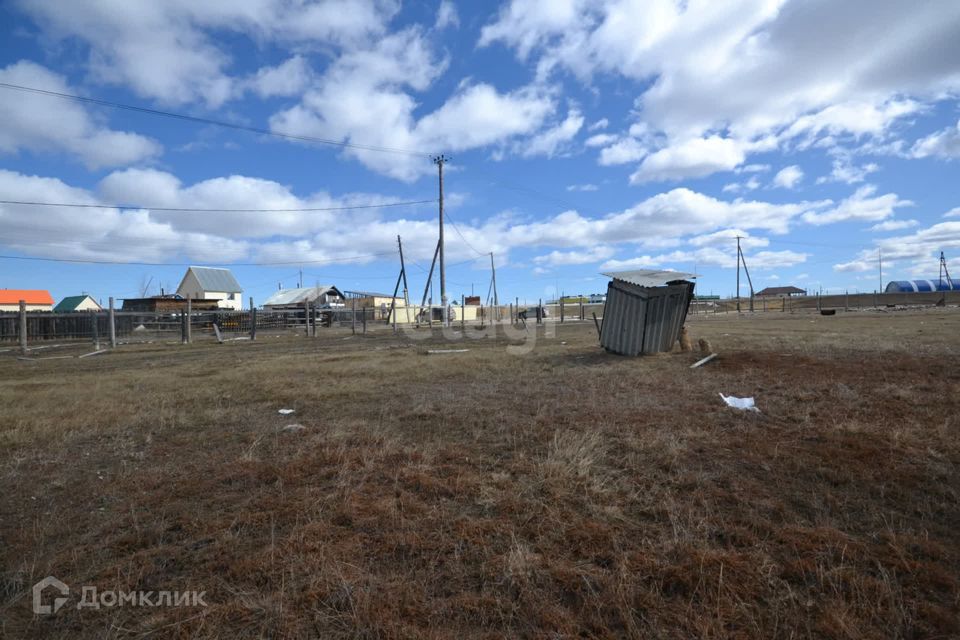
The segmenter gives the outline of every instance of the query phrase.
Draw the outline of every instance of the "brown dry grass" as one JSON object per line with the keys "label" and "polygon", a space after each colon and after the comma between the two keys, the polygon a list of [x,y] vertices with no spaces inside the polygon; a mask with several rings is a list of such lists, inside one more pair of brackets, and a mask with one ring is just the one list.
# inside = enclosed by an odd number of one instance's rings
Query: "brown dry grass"
{"label": "brown dry grass", "polygon": [[[922,313],[697,318],[690,323],[692,338],[708,338],[722,357],[692,372],[693,353],[629,359],[600,352],[592,324],[566,325],[526,356],[507,355],[504,340],[467,341],[468,353],[426,356],[422,345],[381,333],[360,338],[332,330],[316,340],[286,338],[223,345],[143,346],[80,361],[0,362],[0,568],[0,636],[61,638],[560,637],[912,638],[960,636],[960,482],[958,334],[960,312],[950,310]],[[207,608],[65,608],[53,617],[31,614],[30,586],[48,574],[102,590],[207,590]],[[756,395],[762,414],[745,414],[723,407],[717,394]],[[303,432],[280,432],[291,421],[305,425]],[[297,409],[288,419],[276,413],[283,406]]]}

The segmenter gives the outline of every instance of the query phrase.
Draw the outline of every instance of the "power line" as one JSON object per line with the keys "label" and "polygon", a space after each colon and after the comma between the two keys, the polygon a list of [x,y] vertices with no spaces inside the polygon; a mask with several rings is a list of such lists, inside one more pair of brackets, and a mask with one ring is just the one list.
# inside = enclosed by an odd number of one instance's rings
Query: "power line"
{"label": "power line", "polygon": [[272,209],[264,208],[235,209],[231,208],[192,208],[160,207],[125,205],[39,202],[34,201],[0,200],[0,204],[38,206],[104,209],[129,210],[146,210],[162,212],[217,212],[221,213],[292,212],[317,212],[351,210],[404,206],[435,203],[435,199],[398,202],[379,204],[341,206],[335,207],[281,208]]}
{"label": "power line", "polygon": [[446,212],[446,217],[450,222],[457,234],[469,248],[479,255],[482,256],[486,255],[486,254],[476,249],[465,237],[460,231],[458,226],[448,212]]}
{"label": "power line", "polygon": [[[119,261],[57,258],[31,257],[23,256],[0,255],[0,259],[65,263],[93,264],[104,265],[153,266],[217,266],[194,263],[186,263]],[[265,266],[283,266],[317,264],[328,264],[368,259],[390,255],[395,255],[393,251],[379,253],[321,260],[304,260],[277,262],[240,263],[224,263],[233,266],[244,267]]]}
{"label": "power line", "polygon": [[428,153],[397,148],[359,144],[311,136],[293,134],[195,116],[165,111],[100,99],[53,91],[9,83],[0,82],[0,88],[20,91],[124,110],[226,128],[245,131],[257,134],[355,149],[399,154],[422,157],[431,157]]}

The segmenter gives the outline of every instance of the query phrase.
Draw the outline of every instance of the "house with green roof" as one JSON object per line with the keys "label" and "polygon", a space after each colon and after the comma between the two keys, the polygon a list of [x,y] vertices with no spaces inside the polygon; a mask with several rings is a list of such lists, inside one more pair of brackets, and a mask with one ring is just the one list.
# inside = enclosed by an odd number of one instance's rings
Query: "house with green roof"
{"label": "house with green roof", "polygon": [[83,294],[82,295],[68,296],[62,299],[53,309],[54,312],[102,311],[101,305],[89,295]]}

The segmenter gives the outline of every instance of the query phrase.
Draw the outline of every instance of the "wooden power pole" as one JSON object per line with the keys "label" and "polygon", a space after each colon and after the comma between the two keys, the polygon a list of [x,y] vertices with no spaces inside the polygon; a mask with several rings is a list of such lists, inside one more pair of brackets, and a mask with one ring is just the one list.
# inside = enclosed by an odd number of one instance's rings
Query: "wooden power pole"
{"label": "wooden power pole", "polygon": [[740,241],[741,237],[736,235],[737,247],[737,263],[736,286],[736,309],[739,314],[741,312],[740,299]]}
{"label": "wooden power pole", "polygon": [[495,310],[492,316],[495,320],[500,320],[500,313],[499,304],[496,281],[496,277],[494,260],[494,256],[493,252],[490,252],[491,268],[492,276],[493,305]]}
{"label": "wooden power pole", "polygon": [[446,309],[448,300],[446,290],[445,268],[444,245],[444,208],[443,185],[443,166],[450,159],[441,154],[434,158],[434,163],[438,165],[439,187],[439,241],[438,248],[440,279],[440,286],[441,304],[443,308],[443,323],[445,326],[448,322]]}

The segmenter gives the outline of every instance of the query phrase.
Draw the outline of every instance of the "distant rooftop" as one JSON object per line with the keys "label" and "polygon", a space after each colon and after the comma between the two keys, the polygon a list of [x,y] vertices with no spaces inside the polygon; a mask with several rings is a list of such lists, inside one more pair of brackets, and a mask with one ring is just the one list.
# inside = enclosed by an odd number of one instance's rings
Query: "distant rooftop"
{"label": "distant rooftop", "polygon": [[609,272],[602,273],[602,275],[618,280],[645,287],[663,286],[669,282],[680,280],[691,280],[697,278],[696,274],[667,270],[627,270],[629,271]]}
{"label": "distant rooftop", "polygon": [[312,301],[318,298],[325,293],[332,293],[340,297],[340,291],[335,287],[331,285],[319,285],[315,287],[284,289],[276,292],[263,302],[263,306],[275,306],[300,304],[307,300]]}
{"label": "distant rooftop", "polygon": [[0,289],[0,304],[18,304],[20,300],[24,300],[26,304],[37,305],[53,305],[54,301],[49,292],[45,290],[24,290]]}
{"label": "distant rooftop", "polygon": [[345,297],[350,298],[375,297],[381,297],[388,298],[395,297],[391,294],[387,293],[382,293],[365,291],[361,291],[343,290]]}
{"label": "distant rooftop", "polygon": [[203,290],[212,292],[235,293],[239,293],[243,291],[238,282],[230,270],[225,268],[203,267],[192,266],[187,270],[193,272]]}
{"label": "distant rooftop", "polygon": [[804,290],[793,286],[782,286],[778,287],[768,287],[756,293],[756,295],[761,296],[792,295],[802,295],[806,293]]}

